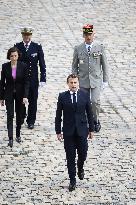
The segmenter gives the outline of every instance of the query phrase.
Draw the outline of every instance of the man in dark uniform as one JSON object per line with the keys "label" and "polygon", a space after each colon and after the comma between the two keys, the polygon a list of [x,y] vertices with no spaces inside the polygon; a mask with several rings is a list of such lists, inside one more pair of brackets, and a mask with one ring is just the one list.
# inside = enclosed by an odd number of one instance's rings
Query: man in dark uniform
{"label": "man in dark uniform", "polygon": [[[91,140],[93,137],[94,126],[93,119],[93,115],[90,100],[88,93],[83,91],[79,89],[79,83],[78,76],[73,74],[72,74],[67,77],[67,82],[69,89],[68,91],[63,92],[59,94],[56,113],[55,124],[55,130],[57,135],[57,139],[61,141],[64,137],[64,146],[66,154],[67,163],[69,178],[70,178],[69,191],[73,191],[76,187],[76,164],[75,166],[76,151],[77,149],[78,157],[77,163],[78,171],[78,176],[80,180],[84,180],[84,171],[83,166],[87,156],[88,144],[87,139],[87,135]],[[63,113],[63,134],[62,136],[61,127],[61,123],[62,111]]]}
{"label": "man in dark uniform", "polygon": [[38,91],[39,82],[38,75],[38,65],[39,63],[40,71],[40,81],[42,85],[46,82],[46,67],[45,63],[43,50],[41,45],[32,41],[31,42],[32,34],[32,28],[23,28],[21,31],[23,41],[19,43],[16,43],[15,46],[21,51],[22,55],[20,60],[24,62],[28,65],[29,73],[30,86],[29,93],[28,102],[29,100],[28,111],[27,121],[28,127],[29,129],[33,129],[36,118],[37,107]]}

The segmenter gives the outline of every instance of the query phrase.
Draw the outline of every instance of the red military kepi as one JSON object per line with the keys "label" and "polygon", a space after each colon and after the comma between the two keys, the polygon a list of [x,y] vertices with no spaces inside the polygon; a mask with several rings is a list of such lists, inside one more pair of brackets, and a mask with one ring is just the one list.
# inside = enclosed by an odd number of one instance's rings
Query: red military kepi
{"label": "red military kepi", "polygon": [[83,33],[93,33],[93,25],[89,24],[87,24],[83,26]]}

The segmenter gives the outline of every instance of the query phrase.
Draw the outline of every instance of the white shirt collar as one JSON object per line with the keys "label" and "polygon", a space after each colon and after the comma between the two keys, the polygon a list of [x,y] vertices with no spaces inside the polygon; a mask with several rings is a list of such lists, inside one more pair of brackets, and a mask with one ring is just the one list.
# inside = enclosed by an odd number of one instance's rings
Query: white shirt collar
{"label": "white shirt collar", "polygon": [[[31,42],[30,40],[27,45],[28,45],[28,48],[30,46]],[[24,46],[26,45],[26,44],[23,40]]]}
{"label": "white shirt collar", "polygon": [[89,45],[90,47],[91,49],[94,43],[92,42],[91,44],[87,44],[85,41],[85,45],[88,50]]}
{"label": "white shirt collar", "polygon": [[[73,91],[69,90],[71,95],[73,95]],[[78,90],[74,92],[77,96],[77,92]]]}

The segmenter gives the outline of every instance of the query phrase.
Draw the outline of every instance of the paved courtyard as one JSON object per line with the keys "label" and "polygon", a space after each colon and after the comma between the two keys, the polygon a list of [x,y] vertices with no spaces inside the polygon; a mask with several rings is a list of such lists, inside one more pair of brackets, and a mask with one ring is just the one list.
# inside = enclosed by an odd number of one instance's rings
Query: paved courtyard
{"label": "paved courtyard", "polygon": [[[103,1],[97,0],[5,0],[0,0],[0,65],[6,61],[7,49],[16,43],[21,40],[20,27],[31,25],[34,29],[33,40],[42,44],[44,50],[47,67],[47,83],[45,87],[39,89],[39,95],[37,119],[34,130],[28,130],[26,124],[21,127],[22,143],[20,145],[14,141],[14,145],[12,149],[7,146],[8,140],[6,126],[6,114],[5,107],[0,107],[0,205],[136,205],[136,4],[135,0],[105,0]],[[93,140],[89,140],[89,147],[88,156],[85,166],[85,179],[81,181],[77,179],[77,189],[71,193],[68,192],[68,186],[69,182],[67,172],[65,154],[63,147],[63,143],[57,141],[54,129],[54,120],[58,93],[67,89],[66,82],[66,77],[71,71],[71,65],[74,46],[83,41],[82,36],[82,26],[86,23],[93,23],[96,31],[96,39],[105,44],[109,67],[110,79],[109,86],[102,91],[101,100],[101,109],[100,118],[102,126],[100,133],[96,134]]]}

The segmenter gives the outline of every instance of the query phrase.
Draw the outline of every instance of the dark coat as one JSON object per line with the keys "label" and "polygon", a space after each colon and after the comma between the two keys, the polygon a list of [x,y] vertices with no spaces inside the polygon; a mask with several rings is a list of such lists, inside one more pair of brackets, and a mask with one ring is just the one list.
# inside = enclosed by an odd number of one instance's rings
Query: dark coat
{"label": "dark coat", "polygon": [[14,89],[16,91],[16,95],[18,99],[28,98],[29,89],[28,72],[27,65],[25,63],[18,61],[17,63],[16,80],[13,79],[12,74],[11,62],[6,63],[2,64],[1,78],[0,95],[0,100],[4,100],[9,101],[13,99],[13,93]]}
{"label": "dark coat", "polygon": [[28,66],[29,71],[30,85],[37,85],[39,83],[38,76],[38,65],[39,63],[40,71],[40,81],[42,82],[46,82],[46,67],[45,63],[43,50],[41,45],[37,43],[33,42],[31,42],[29,47],[27,51],[26,50],[26,49],[23,42],[21,42],[14,45],[19,49],[22,54],[22,55],[20,59],[21,61],[25,62]]}
{"label": "dark coat", "polygon": [[72,103],[71,96],[70,92],[68,91],[64,92],[59,94],[57,106],[55,122],[55,126],[56,134],[60,134],[61,132],[61,124],[62,118],[61,120],[62,114],[63,111],[63,133],[64,137],[66,136],[70,136],[74,134],[75,128],[77,129],[77,132],[79,136],[87,136],[89,131],[94,131],[93,116],[90,100],[89,95],[86,93],[80,90],[78,90],[77,95],[77,103],[76,110]]}

